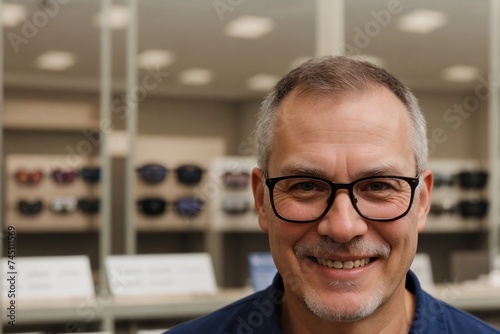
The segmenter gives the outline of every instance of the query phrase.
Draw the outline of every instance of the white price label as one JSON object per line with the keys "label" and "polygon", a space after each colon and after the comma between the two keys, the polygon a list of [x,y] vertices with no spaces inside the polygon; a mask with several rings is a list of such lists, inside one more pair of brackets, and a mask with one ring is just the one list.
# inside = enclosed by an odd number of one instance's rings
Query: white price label
{"label": "white price label", "polygon": [[87,256],[56,256],[54,257],[19,257],[15,259],[15,265],[7,259],[2,259],[3,271],[6,281],[3,285],[5,298],[24,300],[41,300],[82,298],[86,299],[95,298],[95,291],[90,266],[90,262]]}
{"label": "white price label", "polygon": [[106,260],[106,268],[111,291],[116,296],[127,296],[166,295],[200,293],[205,294],[212,294],[217,291],[211,259],[207,253],[190,253],[186,254],[133,255],[125,255],[109,256]]}

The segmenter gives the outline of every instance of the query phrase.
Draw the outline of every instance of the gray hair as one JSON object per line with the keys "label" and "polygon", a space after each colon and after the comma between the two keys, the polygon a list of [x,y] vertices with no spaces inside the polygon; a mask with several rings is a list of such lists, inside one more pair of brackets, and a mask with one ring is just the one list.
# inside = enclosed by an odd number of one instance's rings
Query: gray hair
{"label": "gray hair", "polygon": [[327,56],[309,60],[287,74],[278,82],[262,103],[258,117],[255,133],[257,155],[259,167],[266,172],[268,164],[275,126],[278,107],[285,97],[293,91],[297,96],[316,95],[340,100],[348,94],[363,93],[378,87],[386,87],[403,103],[409,112],[411,121],[411,146],[416,160],[417,174],[427,167],[428,149],[425,118],[413,93],[401,82],[386,70],[368,62],[356,60],[341,56]]}

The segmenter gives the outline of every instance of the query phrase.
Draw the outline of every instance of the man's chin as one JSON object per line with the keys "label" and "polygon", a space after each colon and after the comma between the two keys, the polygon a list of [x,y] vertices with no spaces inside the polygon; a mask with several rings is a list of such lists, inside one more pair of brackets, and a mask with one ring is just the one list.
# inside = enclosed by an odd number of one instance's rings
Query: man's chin
{"label": "man's chin", "polygon": [[329,300],[324,300],[324,296],[320,297],[316,292],[310,291],[305,293],[304,301],[310,311],[318,317],[328,322],[345,323],[358,321],[368,317],[374,313],[378,309],[382,302],[382,294],[376,294],[372,295],[368,298],[363,299],[358,296],[359,301],[341,302],[334,304]]}

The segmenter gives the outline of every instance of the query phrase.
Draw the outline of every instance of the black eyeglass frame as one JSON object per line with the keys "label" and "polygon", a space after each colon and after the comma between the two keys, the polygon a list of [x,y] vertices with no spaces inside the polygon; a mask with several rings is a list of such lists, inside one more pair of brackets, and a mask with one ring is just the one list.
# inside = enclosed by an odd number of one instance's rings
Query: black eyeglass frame
{"label": "black eyeglass frame", "polygon": [[[419,183],[419,177],[389,176],[370,176],[358,179],[350,183],[338,183],[325,179],[319,177],[302,175],[293,175],[291,176],[285,176],[270,178],[266,176],[265,179],[265,183],[269,190],[270,200],[273,211],[277,217],[285,221],[298,224],[315,222],[323,218],[331,208],[335,199],[337,191],[341,189],[345,189],[348,190],[349,197],[353,206],[358,214],[362,217],[369,220],[381,222],[387,222],[394,221],[403,217],[409,212],[412,206],[415,193],[415,191]],[[287,179],[299,179],[301,178],[305,178],[324,182],[330,186],[331,192],[327,205],[323,213],[319,217],[310,220],[300,221],[289,219],[284,217],[279,214],[275,206],[273,193],[274,187],[279,181]],[[360,182],[372,179],[390,179],[388,178],[402,180],[408,183],[411,189],[411,196],[407,210],[400,215],[394,218],[374,218],[363,215],[357,206],[357,201],[353,191],[356,184]]]}

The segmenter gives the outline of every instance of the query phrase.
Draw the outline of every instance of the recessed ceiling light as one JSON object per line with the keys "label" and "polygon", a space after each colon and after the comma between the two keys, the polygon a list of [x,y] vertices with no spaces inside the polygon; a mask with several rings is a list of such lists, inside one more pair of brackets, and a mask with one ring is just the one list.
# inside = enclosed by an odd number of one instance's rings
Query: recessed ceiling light
{"label": "recessed ceiling light", "polygon": [[142,68],[153,68],[157,69],[159,68],[163,68],[169,65],[173,62],[175,58],[173,53],[167,50],[152,49],[148,49],[140,53],[137,58],[138,66]]}
{"label": "recessed ceiling light", "polygon": [[[112,29],[122,29],[126,28],[130,20],[130,16],[128,8],[126,6],[118,5],[112,5],[110,11],[109,24]],[[93,26],[101,26],[105,23],[101,12],[94,14],[93,21]]]}
{"label": "recessed ceiling light", "polygon": [[8,3],[4,3],[2,6],[2,25],[6,27],[14,27],[20,24],[25,19],[27,14],[27,10],[24,6],[16,4]]}
{"label": "recessed ceiling light", "polygon": [[385,67],[385,63],[382,58],[372,55],[364,54],[360,54],[358,55],[350,56],[351,59],[359,60],[368,62],[380,67]]}
{"label": "recessed ceiling light", "polygon": [[431,32],[443,26],[447,23],[447,17],[444,13],[435,11],[425,10],[414,10],[402,16],[398,21],[398,27],[400,30],[422,34],[426,34]]}
{"label": "recessed ceiling light", "polygon": [[261,37],[268,33],[274,29],[274,20],[265,17],[251,16],[245,15],[247,16],[242,16],[232,21],[227,24],[224,31],[227,36],[240,38],[251,39],[256,39]]}
{"label": "recessed ceiling light", "polygon": [[179,80],[182,84],[198,86],[205,85],[211,82],[214,78],[214,74],[212,70],[200,68],[193,68],[184,71],[179,74]]}
{"label": "recessed ceiling light", "polygon": [[447,81],[458,82],[469,82],[475,80],[479,74],[478,68],[472,66],[462,65],[456,65],[447,68],[442,71],[442,78]]}
{"label": "recessed ceiling light", "polygon": [[280,77],[276,75],[268,74],[259,74],[249,78],[247,81],[247,85],[249,89],[257,91],[267,91],[271,90],[274,86],[280,79]]}
{"label": "recessed ceiling light", "polygon": [[74,65],[76,61],[76,57],[73,53],[60,51],[49,51],[39,56],[36,60],[36,64],[37,68],[42,70],[61,71],[65,70]]}

